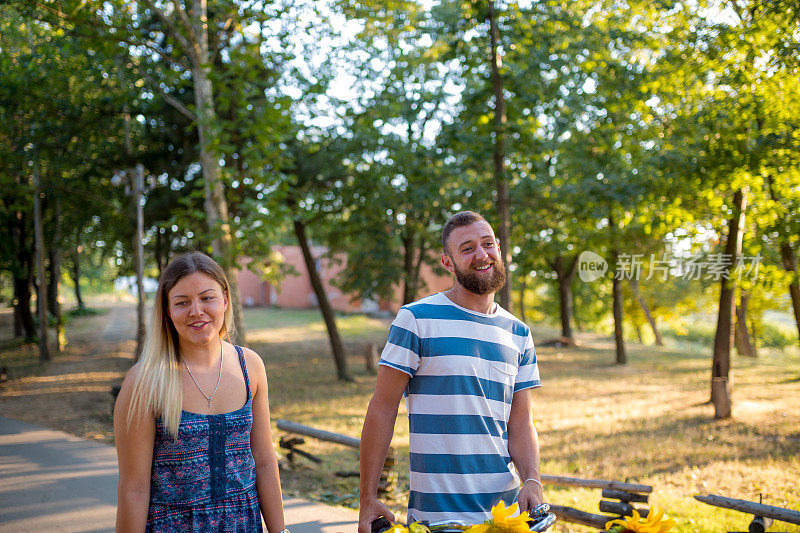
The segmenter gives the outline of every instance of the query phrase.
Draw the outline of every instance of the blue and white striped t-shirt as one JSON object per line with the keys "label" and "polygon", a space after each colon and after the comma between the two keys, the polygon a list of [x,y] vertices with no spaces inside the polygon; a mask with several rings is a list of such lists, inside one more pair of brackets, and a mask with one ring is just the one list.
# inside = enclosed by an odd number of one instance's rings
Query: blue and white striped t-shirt
{"label": "blue and white striped t-shirt", "polygon": [[405,393],[410,435],[410,477],[409,520],[465,520],[470,523],[480,523],[491,517],[490,510],[501,498],[509,504],[516,500],[520,481],[511,463],[506,429],[514,392],[541,386],[531,332],[526,325],[498,306],[493,314],[479,313],[457,305],[441,292],[401,307],[390,329],[387,344],[382,353],[380,364],[397,369],[411,376]]}

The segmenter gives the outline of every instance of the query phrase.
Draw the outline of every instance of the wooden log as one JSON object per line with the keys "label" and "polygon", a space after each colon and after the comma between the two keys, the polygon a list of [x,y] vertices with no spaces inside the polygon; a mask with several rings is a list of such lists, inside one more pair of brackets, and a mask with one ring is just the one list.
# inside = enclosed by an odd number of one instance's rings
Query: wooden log
{"label": "wooden log", "polygon": [[621,516],[633,516],[633,511],[636,510],[642,518],[647,517],[649,513],[648,509],[635,508],[629,504],[624,502],[617,502],[602,500],[599,503],[599,511],[614,514]]}
{"label": "wooden log", "polygon": [[652,486],[604,480],[574,478],[570,477],[550,475],[542,474],[540,480],[544,483],[556,485],[573,486],[588,488],[612,489],[638,493],[644,493],[649,494],[653,490]]}
{"label": "wooden log", "polygon": [[279,446],[287,450],[287,454],[286,456],[290,463],[294,464],[294,458],[295,454],[305,457],[318,464],[322,463],[321,459],[309,453],[298,448],[297,447],[305,442],[303,438],[299,437],[288,437],[284,436],[280,438]]}
{"label": "wooden log", "polygon": [[767,528],[771,527],[773,520],[770,518],[756,516],[750,524],[748,528],[748,533],[766,533]]}
{"label": "wooden log", "polygon": [[[340,444],[354,448],[357,450],[360,448],[360,439],[337,433],[317,429],[312,427],[282,419],[275,421],[278,429],[292,433],[308,436],[321,440]],[[395,464],[395,453],[393,448],[389,447],[384,462],[378,488],[379,495],[391,491],[391,486],[390,475],[392,466]],[[294,452],[317,462],[321,462],[321,460],[314,456],[295,447],[298,442],[290,446],[289,443],[294,441],[298,438],[288,439],[282,436],[281,441],[281,446],[291,448],[287,456],[291,463]]]}
{"label": "wooden log", "polygon": [[739,511],[762,517],[770,518],[788,523],[800,525],[800,512],[738,499],[733,499],[718,495],[708,494],[710,495],[696,495],[693,497],[697,500],[710,505]]}
{"label": "wooden log", "polygon": [[607,522],[614,519],[614,517],[594,514],[586,512],[570,507],[550,504],[550,512],[554,513],[559,519],[570,522],[588,526],[600,529],[604,529]]}
{"label": "wooden log", "polygon": [[287,454],[287,457],[292,463],[294,454],[297,454],[307,458],[317,464],[321,464],[323,460],[319,458],[310,453],[305,451],[298,448],[291,448]]}
{"label": "wooden log", "polygon": [[360,439],[337,433],[321,430],[301,424],[281,419],[276,421],[277,428],[285,431],[304,435],[325,441],[332,442],[358,449],[360,446]]}
{"label": "wooden log", "polygon": [[640,503],[648,503],[648,494],[638,494],[630,492],[611,489],[602,489],[602,498],[614,499],[629,503],[633,502]]}

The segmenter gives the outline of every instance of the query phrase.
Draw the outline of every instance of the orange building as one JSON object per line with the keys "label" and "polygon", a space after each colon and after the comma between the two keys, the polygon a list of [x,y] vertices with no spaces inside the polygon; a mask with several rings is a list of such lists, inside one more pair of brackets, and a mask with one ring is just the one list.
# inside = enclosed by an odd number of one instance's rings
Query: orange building
{"label": "orange building", "polygon": [[[279,253],[285,265],[293,267],[297,274],[287,274],[278,286],[264,281],[246,267],[241,269],[238,276],[240,298],[243,306],[271,306],[287,308],[317,308],[317,299],[312,287],[300,246],[273,246],[273,252]],[[322,259],[316,259],[317,268],[330,303],[335,310],[345,312],[362,312],[387,311],[396,312],[402,304],[402,287],[398,286],[391,301],[377,301],[363,300],[356,295],[345,294],[331,283],[347,265],[345,255],[339,254],[336,262],[322,257],[327,251],[326,247],[312,247],[312,256]],[[434,268],[422,264],[420,274],[425,288],[416,296],[420,298],[450,288],[453,284],[451,275],[441,266]],[[251,260],[245,259],[242,263],[246,265]]]}

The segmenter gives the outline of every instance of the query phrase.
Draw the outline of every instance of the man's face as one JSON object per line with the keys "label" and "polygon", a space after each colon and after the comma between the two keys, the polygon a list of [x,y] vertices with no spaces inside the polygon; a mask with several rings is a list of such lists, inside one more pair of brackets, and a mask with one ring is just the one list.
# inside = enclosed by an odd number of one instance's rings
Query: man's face
{"label": "man's face", "polygon": [[504,286],[506,281],[505,269],[497,241],[490,225],[485,221],[477,221],[471,224],[453,229],[448,238],[447,247],[441,261],[447,270],[454,273],[457,282],[470,292],[480,295],[494,293]]}

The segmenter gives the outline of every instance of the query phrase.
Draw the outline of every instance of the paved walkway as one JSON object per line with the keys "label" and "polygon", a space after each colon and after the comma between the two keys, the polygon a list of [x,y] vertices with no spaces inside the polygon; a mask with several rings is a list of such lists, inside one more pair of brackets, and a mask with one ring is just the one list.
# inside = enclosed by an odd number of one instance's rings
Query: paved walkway
{"label": "paved walkway", "polygon": [[[116,504],[117,466],[115,449],[109,445],[76,437],[65,433],[35,426],[0,416],[0,531],[21,533],[49,531],[58,532],[105,532],[114,530]],[[295,533],[355,533],[357,529],[357,513],[293,498],[286,498],[284,504],[288,527]]]}

